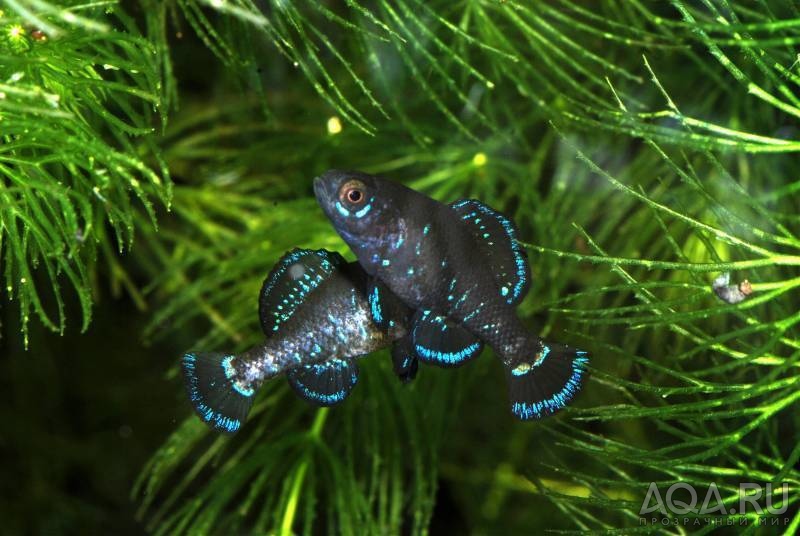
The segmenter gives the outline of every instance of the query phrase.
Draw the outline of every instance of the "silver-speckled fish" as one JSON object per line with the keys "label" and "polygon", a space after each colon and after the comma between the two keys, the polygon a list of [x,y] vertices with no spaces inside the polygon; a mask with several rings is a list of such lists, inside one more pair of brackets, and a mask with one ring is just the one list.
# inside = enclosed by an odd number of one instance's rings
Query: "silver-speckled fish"
{"label": "silver-speckled fish", "polygon": [[412,377],[416,369],[416,360],[410,352],[410,344],[404,343],[409,309],[385,290],[378,299],[379,287],[369,285],[372,296],[367,296],[368,278],[358,263],[347,263],[338,253],[321,250],[294,249],[278,262],[264,282],[259,299],[259,311],[262,327],[267,337],[265,342],[239,355],[215,352],[189,352],[182,357],[182,366],[189,398],[200,418],[213,428],[226,433],[236,432],[245,421],[257,390],[265,381],[285,373],[291,386],[298,395],[315,404],[325,406],[337,404],[346,398],[356,384],[358,373],[356,359],[400,341],[393,349],[395,369],[403,380]]}

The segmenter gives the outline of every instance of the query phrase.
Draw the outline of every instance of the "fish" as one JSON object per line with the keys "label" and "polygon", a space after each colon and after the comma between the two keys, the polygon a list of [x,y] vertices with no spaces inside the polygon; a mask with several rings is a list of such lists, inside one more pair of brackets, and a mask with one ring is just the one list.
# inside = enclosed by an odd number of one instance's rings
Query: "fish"
{"label": "fish", "polygon": [[245,422],[258,389],[267,381],[284,374],[296,395],[318,406],[333,406],[343,401],[354,388],[359,376],[358,359],[391,345],[394,368],[401,380],[408,381],[417,373],[416,357],[407,341],[410,310],[384,287],[372,281],[357,262],[348,263],[340,254],[326,250],[294,249],[280,259],[263,282],[258,301],[260,323],[266,338],[264,342],[238,355],[227,352],[186,352],[180,360],[188,397],[197,415],[214,430],[229,434],[237,432]]}
{"label": "fish", "polygon": [[476,358],[485,344],[492,348],[504,366],[512,414],[523,420],[535,420],[554,414],[572,401],[584,383],[589,358],[587,352],[564,345],[548,342],[529,332],[517,316],[516,307],[529,291],[532,276],[526,252],[519,242],[517,227],[507,217],[478,200],[466,199],[445,204],[394,181],[356,171],[329,170],[313,180],[313,189],[319,205],[338,233],[355,254],[360,264],[373,280],[377,280],[414,311],[409,327],[414,351],[422,362],[443,366],[459,366]]}

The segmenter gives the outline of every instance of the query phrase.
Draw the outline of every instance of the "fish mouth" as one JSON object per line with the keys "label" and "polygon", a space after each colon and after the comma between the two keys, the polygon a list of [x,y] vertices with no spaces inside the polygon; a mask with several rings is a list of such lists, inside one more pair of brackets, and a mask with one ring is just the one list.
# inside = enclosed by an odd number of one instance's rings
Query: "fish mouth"
{"label": "fish mouth", "polygon": [[313,183],[313,190],[318,202],[323,208],[326,206],[327,202],[330,197],[326,187],[326,181],[320,176],[314,178]]}
{"label": "fish mouth", "polygon": [[318,176],[313,179],[313,188],[315,195],[315,196],[319,197],[321,193],[325,192],[324,191],[324,182],[322,178],[323,177]]}
{"label": "fish mouth", "polygon": [[313,188],[315,196],[323,209],[329,209],[335,201],[337,196],[338,185],[340,181],[340,177],[342,173],[336,170],[329,170],[314,178],[313,183]]}

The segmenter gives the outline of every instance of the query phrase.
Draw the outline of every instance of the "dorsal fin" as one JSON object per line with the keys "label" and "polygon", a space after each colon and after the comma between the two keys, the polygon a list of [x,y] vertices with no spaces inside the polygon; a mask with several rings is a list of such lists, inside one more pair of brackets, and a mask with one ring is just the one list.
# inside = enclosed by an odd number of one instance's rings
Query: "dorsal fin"
{"label": "dorsal fin", "polygon": [[522,301],[530,286],[531,274],[526,251],[517,241],[518,232],[513,223],[506,217],[479,201],[468,199],[454,202],[450,206],[468,224],[491,267],[501,296],[509,304],[516,304]]}
{"label": "dorsal fin", "polygon": [[338,253],[325,250],[294,249],[281,258],[264,281],[259,297],[259,315],[264,333],[269,337],[274,335],[311,293],[325,280],[337,273],[344,260]]}
{"label": "dorsal fin", "polygon": [[295,368],[287,373],[287,378],[291,387],[299,396],[316,405],[325,406],[330,406],[340,403],[350,394],[358,379],[358,365],[353,361],[334,358],[324,362],[306,365]]}
{"label": "dorsal fin", "polygon": [[459,325],[442,316],[435,315],[430,311],[417,311],[413,321],[411,334],[413,341],[415,353],[424,362],[446,367],[458,366],[478,356],[483,348],[482,342]]}

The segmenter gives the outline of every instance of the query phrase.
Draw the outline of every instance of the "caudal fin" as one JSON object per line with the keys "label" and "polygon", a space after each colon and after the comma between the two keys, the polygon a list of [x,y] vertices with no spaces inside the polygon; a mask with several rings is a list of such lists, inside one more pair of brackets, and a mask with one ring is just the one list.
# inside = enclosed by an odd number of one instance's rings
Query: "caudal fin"
{"label": "caudal fin", "polygon": [[529,362],[517,362],[505,368],[509,389],[512,414],[523,420],[539,419],[551,415],[566,406],[575,396],[582,386],[586,374],[585,365],[589,362],[586,352],[556,344],[542,343],[541,350],[531,357]]}
{"label": "caudal fin", "polygon": [[231,434],[237,431],[245,420],[251,408],[255,390],[242,388],[231,379],[233,375],[233,355],[214,352],[201,352],[199,353],[187,353],[182,357],[181,364],[189,399],[195,411],[206,424],[218,431]]}

